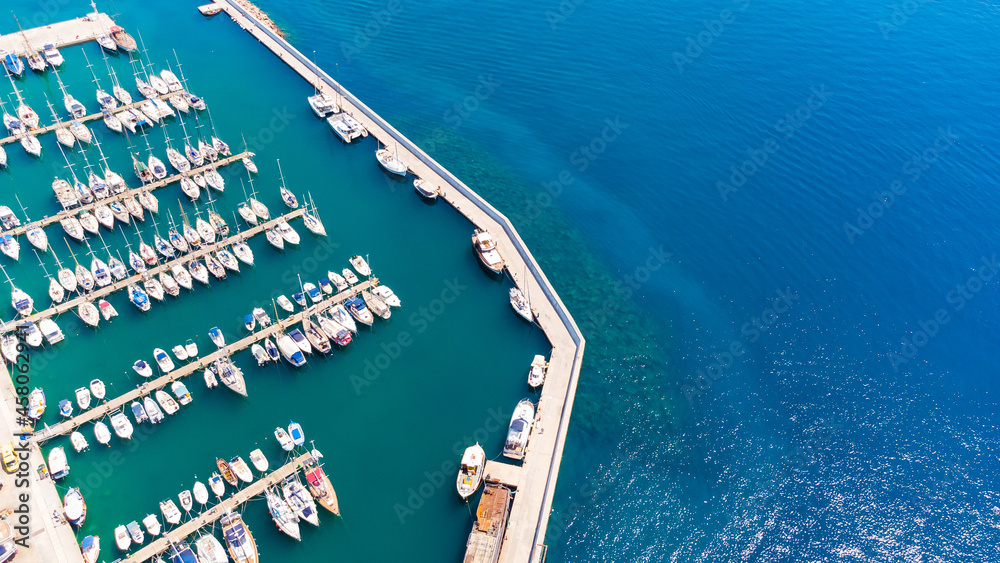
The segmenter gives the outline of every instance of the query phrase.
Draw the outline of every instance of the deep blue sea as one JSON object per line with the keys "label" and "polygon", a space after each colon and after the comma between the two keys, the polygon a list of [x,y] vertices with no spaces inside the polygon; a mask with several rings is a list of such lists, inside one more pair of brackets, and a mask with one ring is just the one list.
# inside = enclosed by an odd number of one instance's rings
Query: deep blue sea
{"label": "deep blue sea", "polygon": [[[826,2],[545,0],[529,3],[261,0],[290,41],[435,158],[511,217],[589,340],[547,538],[548,561],[681,562],[756,561],[1000,562],[1000,448],[997,370],[1000,299],[1000,158],[1000,8],[988,2]],[[112,7],[159,39],[159,58],[168,57],[169,27],[144,20],[142,3],[119,1]],[[451,518],[440,533],[450,538],[441,561],[460,554],[468,527],[463,519]],[[437,469],[438,458],[393,461],[416,472]],[[202,34],[179,28],[176,40],[195,45]],[[380,532],[355,519],[353,531],[377,538]],[[227,60],[224,48],[188,66]],[[253,81],[254,66],[224,72]],[[233,27],[219,16],[206,31]]]}

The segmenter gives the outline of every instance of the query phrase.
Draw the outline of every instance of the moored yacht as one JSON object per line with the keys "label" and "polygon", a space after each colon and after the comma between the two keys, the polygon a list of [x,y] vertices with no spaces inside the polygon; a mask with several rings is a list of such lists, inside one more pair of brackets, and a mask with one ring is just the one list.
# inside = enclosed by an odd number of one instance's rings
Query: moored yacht
{"label": "moored yacht", "polygon": [[476,229],[472,237],[472,243],[483,265],[492,272],[498,274],[502,272],[504,268],[504,262],[497,249],[497,245],[491,234],[484,230],[480,229]]}
{"label": "moored yacht", "polygon": [[485,463],[485,453],[482,447],[477,443],[473,446],[469,446],[465,451],[461,460],[456,484],[458,492],[461,498],[465,499],[472,495],[478,488],[482,480]]}
{"label": "moored yacht", "polygon": [[298,516],[294,513],[285,500],[280,497],[273,489],[273,487],[269,487],[265,489],[265,496],[269,512],[278,529],[287,535],[297,540],[301,539]]}
{"label": "moored yacht", "polygon": [[523,460],[526,447],[533,424],[534,414],[534,405],[529,399],[523,399],[516,407],[512,415],[503,451],[504,456],[512,459]]}
{"label": "moored yacht", "polygon": [[257,547],[252,535],[244,523],[240,515],[229,510],[220,520],[230,556],[237,563],[258,563],[259,559]]}

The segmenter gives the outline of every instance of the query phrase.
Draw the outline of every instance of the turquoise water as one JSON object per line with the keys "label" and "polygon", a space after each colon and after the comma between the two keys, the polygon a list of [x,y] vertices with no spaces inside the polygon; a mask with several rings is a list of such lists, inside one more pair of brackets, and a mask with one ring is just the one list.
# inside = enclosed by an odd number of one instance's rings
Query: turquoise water
{"label": "turquoise water", "polygon": [[[261,3],[298,47],[388,120],[512,219],[589,340],[547,541],[553,561],[996,560],[997,471],[995,345],[998,310],[991,261],[997,236],[995,88],[997,10],[981,3],[874,5],[857,3],[760,5],[750,2],[557,2],[526,5],[384,2],[324,3],[271,0]],[[492,457],[502,437],[489,433],[491,409],[511,405],[524,394],[523,369],[546,342],[510,314],[502,288],[482,275],[468,248],[468,224],[446,206],[420,203],[408,185],[387,181],[371,160],[372,144],[344,148],[304,106],[310,88],[224,17],[205,20],[190,6],[148,6],[120,1],[121,22],[141,31],[155,63],[165,62],[176,48],[193,89],[207,98],[221,136],[267,139],[269,122],[287,108],[293,117],[258,154],[265,203],[277,210],[275,159],[280,158],[289,184],[312,190],[336,246],[320,270],[359,252],[370,253],[378,275],[402,296],[405,308],[343,353],[298,372],[270,374],[247,365],[250,400],[196,389],[195,404],[163,426],[95,488],[86,532],[109,533],[114,524],[141,517],[160,500],[210,472],[215,455],[245,454],[262,440],[275,463],[278,451],[265,440],[274,426],[296,416],[326,455],[346,517],[306,535],[294,559],[333,555],[349,560],[455,560],[462,553],[471,515],[435,473],[456,459],[454,444],[480,429]],[[291,291],[296,267],[310,269],[319,244],[307,236],[302,248],[279,258],[255,240],[260,262],[254,270],[141,317],[122,302],[122,318],[97,332],[78,329],[37,377],[51,380],[50,403],[98,373],[122,387],[137,350],[176,344],[217,324],[238,335],[240,315],[273,290]],[[18,154],[0,182],[10,182],[34,216],[55,210],[48,186],[62,164],[48,139],[42,164]],[[405,329],[415,340],[358,396],[349,380]],[[420,334],[407,316],[430,304],[453,277],[469,288]],[[246,510],[265,555],[292,550],[268,525],[263,506]],[[94,45],[67,51],[65,82],[92,91],[78,52],[97,56]],[[71,456],[70,484],[83,482],[111,453]],[[27,256],[7,271],[38,298],[45,290]],[[31,76],[22,82],[37,110],[46,80]],[[127,170],[126,143],[106,149],[118,170]],[[221,205],[231,210],[241,198],[233,177]],[[47,8],[24,4],[22,22]],[[283,386],[265,404],[268,382]],[[119,501],[138,484],[139,500]],[[415,514],[396,515],[411,499]],[[54,17],[78,14],[63,5]]]}

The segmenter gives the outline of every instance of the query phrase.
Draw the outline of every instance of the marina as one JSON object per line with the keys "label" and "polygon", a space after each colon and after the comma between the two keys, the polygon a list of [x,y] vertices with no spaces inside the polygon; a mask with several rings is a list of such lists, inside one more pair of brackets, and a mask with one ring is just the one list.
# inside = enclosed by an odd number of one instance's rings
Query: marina
{"label": "marina", "polygon": [[43,443],[55,437],[70,433],[83,424],[101,419],[113,412],[124,409],[128,403],[167,387],[171,383],[191,375],[207,367],[220,358],[228,357],[284,330],[327,307],[341,303],[357,294],[378,284],[378,278],[372,278],[299,312],[294,313],[283,319],[276,320],[272,325],[230,344],[221,347],[215,351],[164,375],[147,381],[134,390],[108,401],[79,415],[53,426],[47,426],[35,432],[32,439],[36,443]]}

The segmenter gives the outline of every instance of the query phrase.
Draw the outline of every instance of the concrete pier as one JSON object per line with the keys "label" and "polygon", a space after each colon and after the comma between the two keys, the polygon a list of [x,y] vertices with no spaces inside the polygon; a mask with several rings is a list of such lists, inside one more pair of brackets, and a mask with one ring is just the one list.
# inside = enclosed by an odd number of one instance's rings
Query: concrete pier
{"label": "concrete pier", "polygon": [[[30,44],[31,48],[40,53],[44,44],[51,43],[58,49],[95,40],[98,35],[107,35],[111,27],[115,25],[114,21],[107,15],[103,13],[90,13],[85,16],[44,26],[24,30],[25,33],[15,32],[0,36],[0,48],[23,57],[28,51],[28,47],[25,42],[25,36]],[[33,72],[26,68],[25,72]]]}
{"label": "concrete pier", "polygon": [[[171,531],[164,534],[157,539],[121,561],[125,563],[142,563],[166,551],[169,547],[169,541],[178,542],[183,540],[200,529],[213,523],[224,515],[228,509],[236,512],[239,506],[254,497],[263,494],[266,488],[279,483],[285,478],[294,473],[312,455],[307,453],[299,456],[267,475],[249,484],[220,503],[205,511]],[[107,549],[111,549],[113,544],[109,543]]]}
{"label": "concrete pier", "polygon": [[[518,487],[512,505],[499,560],[510,563],[540,560],[545,550],[543,543],[574,399],[585,345],[585,341],[576,324],[521,238],[507,218],[373,111],[234,0],[222,0],[230,17],[312,85],[316,85],[326,94],[342,96],[341,109],[354,117],[384,145],[395,144],[398,148],[398,156],[415,175],[441,188],[442,198],[466,217],[474,226],[489,231],[497,240],[500,252],[515,283],[531,298],[537,321],[552,345],[548,371],[537,408],[536,419],[522,465],[505,472],[517,474]],[[377,165],[371,152],[372,166]]]}
{"label": "concrete pier", "polygon": [[96,301],[117,291],[127,288],[128,285],[140,283],[146,277],[155,276],[161,272],[169,272],[174,265],[183,265],[192,260],[200,258],[209,253],[230,245],[241,239],[251,238],[271,228],[275,227],[279,219],[289,220],[302,216],[305,212],[305,208],[300,208],[266,223],[262,223],[248,230],[229,237],[213,244],[203,246],[198,249],[163,263],[148,267],[144,273],[136,273],[119,282],[115,282],[103,288],[96,288],[92,291],[33,314],[25,319],[17,319],[0,325],[0,334],[15,330],[22,320],[37,321],[75,309],[82,301]]}
{"label": "concrete pier", "polygon": [[242,339],[188,363],[162,376],[147,381],[133,390],[53,426],[47,426],[35,432],[32,438],[33,443],[40,444],[55,437],[69,433],[83,424],[100,419],[126,406],[132,401],[145,396],[154,394],[157,390],[165,388],[174,381],[182,379],[211,365],[216,360],[247,348],[253,344],[284,330],[323,309],[342,302],[366,289],[376,286],[378,282],[377,278],[371,278],[329,298],[279,320],[275,320],[273,324]]}

